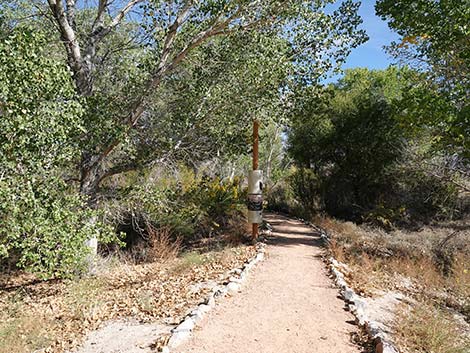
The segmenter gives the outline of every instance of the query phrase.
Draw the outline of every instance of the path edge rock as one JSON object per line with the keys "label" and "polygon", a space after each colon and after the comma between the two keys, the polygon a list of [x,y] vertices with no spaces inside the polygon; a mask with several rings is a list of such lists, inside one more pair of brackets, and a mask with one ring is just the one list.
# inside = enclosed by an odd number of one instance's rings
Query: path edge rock
{"label": "path edge rock", "polygon": [[350,287],[348,285],[340,268],[346,266],[346,265],[339,262],[331,256],[327,262],[336,284],[340,289],[341,294],[343,298],[348,304],[349,310],[353,313],[357,320],[359,326],[364,327],[367,333],[375,345],[375,352],[378,353],[400,353],[389,337],[389,334],[383,330],[378,322],[374,321],[367,316],[366,311],[367,302]]}
{"label": "path edge rock", "polygon": [[[328,268],[333,276],[336,285],[339,289],[342,297],[348,305],[349,309],[356,318],[358,325],[365,328],[366,331],[375,346],[375,353],[400,353],[389,337],[388,333],[381,328],[380,324],[367,316],[365,309],[367,305],[366,301],[351,288],[347,283],[343,274],[340,269],[348,266],[338,261],[331,256],[327,261]],[[322,240],[326,245],[330,244],[330,239],[326,230],[311,223],[303,219],[299,219],[300,221],[314,229],[319,233]]]}
{"label": "path edge rock", "polygon": [[161,352],[168,353],[179,346],[190,338],[195,327],[199,325],[208,312],[209,312],[215,307],[216,301],[220,298],[224,297],[228,294],[233,294],[237,292],[241,289],[241,285],[246,281],[249,273],[255,265],[264,260],[266,249],[266,244],[261,242],[256,244],[256,254],[243,265],[242,267],[230,270],[230,279],[225,284],[215,286],[209,295],[182,320],[179,325],[172,329],[171,333],[166,345],[162,347]]}

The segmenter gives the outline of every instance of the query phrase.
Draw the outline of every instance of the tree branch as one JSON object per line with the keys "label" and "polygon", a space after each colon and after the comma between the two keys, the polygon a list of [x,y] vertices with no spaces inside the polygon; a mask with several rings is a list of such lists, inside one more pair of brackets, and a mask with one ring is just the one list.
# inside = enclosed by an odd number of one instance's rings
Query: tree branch
{"label": "tree branch", "polygon": [[98,8],[96,17],[93,23],[91,33],[95,32],[97,28],[105,26],[104,25],[104,16],[106,12],[107,6],[108,8],[108,0],[99,0]]}
{"label": "tree branch", "polygon": [[73,17],[67,16],[62,3],[62,0],[48,0],[49,7],[59,27],[62,41],[67,51],[69,64],[75,75],[75,82],[80,93],[86,92],[87,80],[88,75],[83,63],[83,61],[80,46],[75,33],[68,20],[67,17],[73,19]]}
{"label": "tree branch", "polygon": [[76,30],[75,13],[76,9],[76,5],[75,0],[68,0],[66,1],[67,7],[67,11],[66,13],[68,22],[73,30],[75,31]]}
{"label": "tree branch", "polygon": [[135,170],[140,166],[135,162],[131,162],[133,163],[122,164],[114,166],[110,168],[100,177],[99,182],[103,181],[105,179],[114,175]]}
{"label": "tree branch", "polygon": [[145,0],[132,0],[127,3],[118,13],[111,21],[111,22],[108,26],[104,26],[104,14],[108,6],[108,0],[100,0],[98,8],[97,16],[92,27],[92,30],[89,36],[91,44],[95,45],[100,41],[108,34],[118,26],[129,12],[138,4]]}
{"label": "tree branch", "polygon": [[[199,46],[210,38],[221,35],[231,33],[242,30],[248,30],[274,19],[259,19],[238,27],[228,31],[228,27],[241,12],[242,7],[238,8],[234,13],[224,20],[220,22],[216,22],[208,29],[199,33],[169,62],[170,55],[173,49],[173,45],[179,29],[181,25],[185,22],[193,4],[193,1],[188,1],[177,16],[175,20],[169,28],[164,43],[160,60],[155,72],[147,83],[140,98],[136,103],[127,118],[127,128],[123,134],[126,135],[134,128],[145,111],[148,97],[151,91],[158,87],[165,75],[175,69],[187,56],[192,50]],[[119,136],[109,144],[96,159],[94,164],[98,164],[108,156],[121,142],[121,138]],[[133,0],[129,4],[135,3],[139,0]]]}

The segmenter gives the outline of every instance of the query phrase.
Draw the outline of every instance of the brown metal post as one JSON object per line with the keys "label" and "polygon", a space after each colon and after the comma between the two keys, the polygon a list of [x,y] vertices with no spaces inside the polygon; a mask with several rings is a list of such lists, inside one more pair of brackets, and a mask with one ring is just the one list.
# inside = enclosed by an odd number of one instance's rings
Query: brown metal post
{"label": "brown metal post", "polygon": [[[259,167],[259,123],[256,119],[253,123],[253,170],[257,170]],[[252,223],[252,234],[253,240],[257,240],[259,233],[259,228],[258,224],[254,223],[253,225]]]}

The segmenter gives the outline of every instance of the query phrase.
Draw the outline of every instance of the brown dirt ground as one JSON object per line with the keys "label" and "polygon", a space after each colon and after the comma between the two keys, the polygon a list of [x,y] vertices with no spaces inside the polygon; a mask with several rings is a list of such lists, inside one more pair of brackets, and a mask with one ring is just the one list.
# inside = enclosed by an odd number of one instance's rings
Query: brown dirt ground
{"label": "brown dirt ground", "polygon": [[274,226],[273,236],[268,241],[267,258],[254,272],[244,286],[242,292],[221,302],[207,317],[201,329],[197,329],[191,339],[176,351],[182,353],[277,353],[281,352],[300,353],[347,353],[360,352],[360,348],[351,343],[351,337],[358,330],[354,323],[354,317],[344,310],[344,303],[338,296],[338,292],[329,278],[322,259],[321,241],[310,228],[297,221],[278,215],[268,215],[265,219]]}

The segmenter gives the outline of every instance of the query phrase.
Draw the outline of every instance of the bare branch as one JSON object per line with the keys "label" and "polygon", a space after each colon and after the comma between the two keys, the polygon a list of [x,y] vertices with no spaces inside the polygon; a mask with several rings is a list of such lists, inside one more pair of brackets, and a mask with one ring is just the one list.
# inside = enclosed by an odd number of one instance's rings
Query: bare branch
{"label": "bare branch", "polygon": [[119,12],[113,19],[109,27],[112,29],[118,25],[123,19],[133,8],[135,6],[140,3],[144,1],[145,0],[132,0],[123,7]]}
{"label": "bare branch", "polygon": [[173,23],[169,28],[169,30],[166,36],[159,65],[157,70],[161,70],[167,63],[178,29],[185,20],[191,8],[192,2],[193,1],[189,1],[183,8]]}
{"label": "bare branch", "polygon": [[74,30],[71,26],[68,20],[61,0],[48,0],[49,6],[60,30],[62,40],[67,52],[68,56],[69,65],[77,77],[76,80],[77,86],[80,91],[85,89],[84,85],[86,81],[86,71],[83,65],[81,50]]}
{"label": "bare branch", "polygon": [[106,10],[109,4],[108,0],[99,0],[98,8],[97,10],[97,14],[92,26],[92,33],[96,31],[97,28],[105,26],[104,25],[104,16],[106,12]]}
{"label": "bare branch", "polygon": [[92,30],[89,36],[91,41],[94,45],[101,40],[118,26],[129,12],[138,4],[145,0],[132,0],[127,3],[118,13],[111,21],[111,22],[108,26],[104,26],[104,14],[110,3],[106,0],[100,0],[97,16],[93,25]]}
{"label": "bare branch", "polygon": [[68,0],[66,1],[67,7],[67,11],[66,13],[68,22],[73,30],[75,31],[76,29],[75,14],[76,8],[76,4],[75,0]]}

